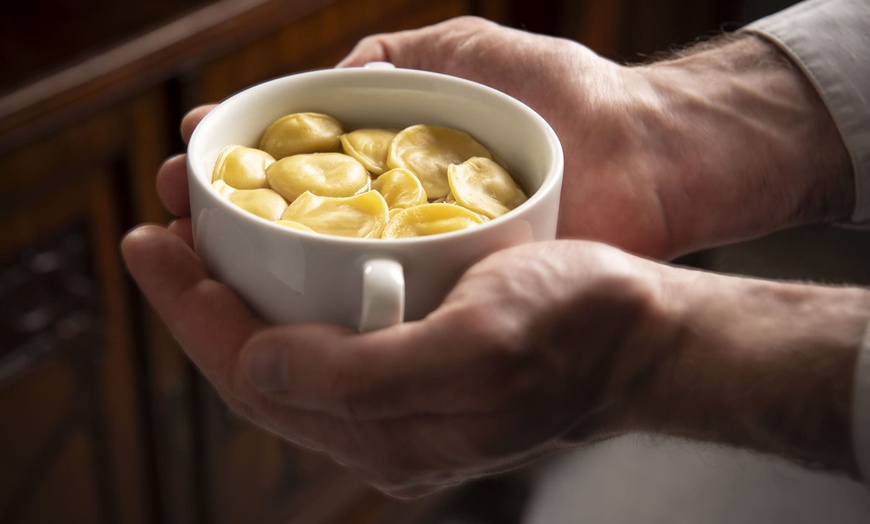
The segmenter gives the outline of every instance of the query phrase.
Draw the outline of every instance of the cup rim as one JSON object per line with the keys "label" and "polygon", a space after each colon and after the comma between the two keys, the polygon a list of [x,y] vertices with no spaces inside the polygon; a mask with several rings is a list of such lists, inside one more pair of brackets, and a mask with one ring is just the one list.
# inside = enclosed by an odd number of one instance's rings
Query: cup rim
{"label": "cup rim", "polygon": [[[344,68],[321,69],[281,76],[252,85],[227,97],[205,116],[192,134],[187,147],[188,183],[197,185],[200,192],[243,221],[272,229],[278,234],[302,237],[316,242],[341,243],[388,247],[435,242],[466,236],[475,236],[514,218],[534,206],[551,192],[561,186],[564,168],[564,155],[560,140],[548,122],[532,108],[512,96],[482,83],[442,73],[413,69],[385,67],[350,67]],[[375,82],[389,80],[398,74],[415,81],[415,85],[428,86],[428,82],[439,82],[440,86],[465,89],[471,87],[479,92],[479,97],[493,97],[523,113],[531,121],[536,122],[544,134],[552,153],[552,165],[540,186],[531,194],[527,200],[506,214],[469,228],[426,236],[394,239],[346,237],[292,229],[255,215],[232,204],[215,190],[202,174],[197,174],[201,169],[201,163],[192,159],[200,158],[207,153],[201,137],[207,134],[209,124],[223,115],[234,102],[247,99],[280,83],[297,81],[301,78],[316,78],[327,79],[332,76],[344,77],[352,75]],[[402,85],[401,89],[415,90],[414,86]]]}

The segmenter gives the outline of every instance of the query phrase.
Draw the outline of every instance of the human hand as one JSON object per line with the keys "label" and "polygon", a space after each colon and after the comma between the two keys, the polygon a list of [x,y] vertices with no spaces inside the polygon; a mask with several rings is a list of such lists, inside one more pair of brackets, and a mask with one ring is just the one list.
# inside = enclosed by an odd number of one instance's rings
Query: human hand
{"label": "human hand", "polygon": [[557,241],[520,246],[496,253],[469,269],[438,309],[424,319],[364,334],[327,324],[268,325],[256,318],[231,290],[211,278],[189,244],[189,223],[178,221],[171,231],[148,225],[130,232],[121,246],[131,274],[187,354],[232,410],[296,445],[325,453],[389,495],[416,497],[471,479],[519,467],[547,453],[625,432],[642,431],[743,446],[853,473],[857,470],[850,445],[851,383],[855,361],[870,315],[870,291],[777,283],[723,276],[652,263],[602,244],[583,241]]}
{"label": "human hand", "polygon": [[[154,225],[136,230],[124,240],[123,251],[132,275],[190,357],[234,410],[290,441],[328,454],[388,493],[400,496],[419,495],[467,479],[516,467],[554,449],[627,431],[642,430],[747,446],[853,472],[849,444],[850,375],[870,307],[866,292],[777,284],[694,272],[654,264],[596,243],[566,241],[516,248],[495,255],[471,270],[439,309],[425,320],[362,336],[327,325],[269,326],[255,318],[235,294],[210,278],[191,248],[190,218],[182,217],[165,230]],[[177,157],[164,164],[157,181],[166,207],[178,216],[188,214],[183,158]],[[259,368],[279,372],[265,377],[249,367],[271,347],[273,360],[261,360]],[[186,138],[206,108],[190,113],[181,127]],[[800,393],[788,385],[803,383]]]}
{"label": "human hand", "polygon": [[639,276],[653,270],[653,265],[603,245],[580,242],[556,242],[505,250],[483,261],[464,276],[439,309],[424,319],[361,335],[336,326],[315,324],[269,326],[254,317],[234,293],[211,278],[186,241],[190,233],[175,235],[157,226],[144,226],[125,237],[122,250],[132,276],[196,366],[233,410],[294,444],[324,452],[390,495],[416,496],[472,478],[513,468],[566,444],[624,430],[619,414],[630,390],[621,385],[647,362],[642,354],[625,355],[623,344],[644,323],[645,305],[650,291]]}
{"label": "human hand", "polygon": [[480,19],[465,17],[417,30],[372,36],[361,41],[340,66],[360,65],[373,61],[389,61],[400,67],[432,70],[467,78],[495,87],[527,103],[549,121],[561,139],[566,156],[560,227],[562,237],[597,239],[637,253],[667,259],[697,249],[757,236],[798,224],[847,218],[855,200],[848,156],[827,110],[803,74],[769,43],[748,34],[701,47],[677,59],[629,68],[602,58],[576,42],[512,30]]}
{"label": "human hand", "polygon": [[[480,19],[465,17],[417,30],[373,36],[361,41],[340,66],[358,65],[386,59],[401,67],[439,71],[488,84],[525,102],[547,119],[561,138],[566,159],[560,213],[560,237],[597,239],[635,253],[666,259],[702,248],[756,236],[799,224],[847,218],[855,201],[848,155],[828,112],[806,78],[770,45],[750,35],[701,48],[680,58],[639,67],[626,67],[602,58],[576,42],[512,30]],[[166,204],[175,203],[183,216],[187,194],[183,157],[177,157],[162,169],[157,183]],[[212,105],[190,112],[183,127],[188,134]]]}
{"label": "human hand", "polygon": [[[167,230],[154,226],[140,228],[124,239],[123,250],[130,271],[193,362],[232,409],[291,442],[327,453],[388,493],[400,496],[415,496],[471,478],[516,467],[569,441],[585,440],[620,431],[616,421],[617,387],[605,378],[619,340],[626,332],[619,328],[606,335],[599,326],[639,314],[631,296],[633,286],[622,282],[621,266],[607,261],[618,251],[592,244],[586,256],[566,256],[581,245],[554,244],[551,250],[527,247],[497,255],[468,273],[439,310],[422,322],[399,326],[378,334],[355,335],[335,326],[268,326],[256,319],[233,292],[210,278],[192,249],[184,155],[169,159],[158,172],[157,185],[165,206],[179,218]],[[589,283],[589,316],[582,323],[558,314],[571,300],[566,286],[559,286],[559,272],[585,271],[583,261],[588,257],[592,268],[609,268]],[[579,327],[595,331],[588,353],[558,355],[557,345]],[[185,142],[211,106],[188,113],[181,126]],[[257,371],[248,360],[268,345],[278,352]],[[550,350],[533,351],[541,336],[555,339]],[[574,383],[572,370],[583,367],[592,379]],[[317,380],[307,385],[291,379],[300,376]],[[390,399],[407,399],[410,403],[390,405]],[[609,388],[610,401],[600,401]]]}

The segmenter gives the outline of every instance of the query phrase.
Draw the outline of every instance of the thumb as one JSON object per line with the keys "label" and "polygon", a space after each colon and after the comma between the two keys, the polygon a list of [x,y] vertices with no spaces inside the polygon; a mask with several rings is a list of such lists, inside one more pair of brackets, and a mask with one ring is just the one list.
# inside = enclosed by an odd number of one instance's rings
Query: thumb
{"label": "thumb", "polygon": [[[289,405],[302,397],[301,392],[313,389],[317,395],[326,394],[316,385],[322,383],[329,384],[340,379],[332,377],[338,364],[354,354],[347,347],[353,344],[350,339],[355,333],[344,327],[325,324],[306,324],[300,323],[273,327],[262,331],[247,342],[242,351],[242,370],[249,385],[259,393],[277,397],[290,397]],[[300,407],[310,408],[303,402]]]}
{"label": "thumb", "polygon": [[191,110],[183,117],[181,125],[181,132],[182,138],[185,143],[189,143],[190,138],[194,130],[206,115],[216,107],[216,104],[209,104],[205,105],[199,106]]}
{"label": "thumb", "polygon": [[402,68],[427,70],[463,76],[468,73],[465,66],[456,63],[456,56],[469,50],[468,44],[477,42],[481,36],[482,32],[500,27],[493,22],[473,16],[463,16],[418,29],[373,35],[365,38],[358,43],[345,59],[339,63],[337,67],[361,66],[374,61],[386,61]]}
{"label": "thumb", "polygon": [[389,62],[390,60],[385,46],[384,46],[381,35],[367,37],[359,42],[344,59],[335,66],[339,68],[346,67],[358,67],[373,62]]}

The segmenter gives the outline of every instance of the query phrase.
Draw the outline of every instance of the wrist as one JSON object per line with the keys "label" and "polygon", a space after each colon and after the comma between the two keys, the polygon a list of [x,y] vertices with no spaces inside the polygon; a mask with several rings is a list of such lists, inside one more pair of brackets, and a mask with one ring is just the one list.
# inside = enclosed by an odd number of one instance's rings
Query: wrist
{"label": "wrist", "polygon": [[672,269],[667,295],[679,299],[661,307],[663,321],[672,335],[653,374],[635,422],[644,430],[739,446],[782,455],[799,462],[856,473],[851,444],[851,409],[855,363],[870,317],[870,291],[856,288],[837,288],[772,282]]}
{"label": "wrist", "polygon": [[855,197],[848,152],[824,103],[801,71],[772,44],[756,36],[745,34],[700,47],[681,57],[635,69],[652,85],[659,120],[656,124],[678,138],[668,148],[670,170],[661,184],[660,196],[676,251],[686,252],[718,244],[754,237],[787,227],[846,218],[851,211]]}
{"label": "wrist", "polygon": [[664,369],[668,367],[674,351],[674,341],[679,338],[679,325],[674,320],[668,298],[672,286],[664,285],[668,266],[622,253],[627,257],[628,264],[610,264],[610,269],[623,267],[624,271],[617,271],[618,278],[611,278],[610,296],[617,297],[618,306],[606,314],[609,321],[619,325],[620,336],[615,339],[602,366],[593,374],[604,384],[599,394],[601,407],[592,418],[579,426],[568,436],[569,440],[582,441],[637,431],[651,431],[658,426],[658,409],[661,405],[655,400]]}

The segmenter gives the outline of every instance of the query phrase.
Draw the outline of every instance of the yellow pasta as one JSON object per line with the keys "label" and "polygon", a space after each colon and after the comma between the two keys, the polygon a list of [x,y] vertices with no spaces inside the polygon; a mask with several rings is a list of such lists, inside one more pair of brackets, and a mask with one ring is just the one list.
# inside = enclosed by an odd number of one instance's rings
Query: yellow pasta
{"label": "yellow pasta", "polygon": [[376,129],[359,129],[341,136],[342,151],[360,162],[373,176],[381,175],[388,169],[387,158],[391,144],[398,131],[389,129]]}
{"label": "yellow pasta", "polygon": [[276,159],[297,154],[320,152],[336,152],[340,150],[340,140],[343,130],[340,123],[332,117],[321,113],[295,113],[283,117],[272,123],[264,132],[260,140],[258,148],[268,153]]}
{"label": "yellow pasta", "polygon": [[377,191],[369,191],[362,194],[350,197],[321,197],[308,192],[304,193],[288,206],[280,218],[298,223],[308,227],[318,233],[348,237],[363,238],[380,238],[389,215],[387,204],[383,197]]}
{"label": "yellow pasta", "polygon": [[441,126],[415,125],[399,130],[380,128],[362,128],[345,133],[340,122],[323,113],[294,113],[276,120],[263,132],[258,148],[230,144],[219,155],[212,173],[212,185],[216,192],[246,211],[288,228],[321,234],[358,238],[412,238],[459,231],[501,216],[523,203],[527,198],[521,187],[507,170],[495,161],[487,148],[465,131]]}
{"label": "yellow pasta", "polygon": [[386,172],[372,182],[372,189],[381,193],[387,202],[390,210],[407,208],[427,203],[427,196],[420,181],[411,171],[401,168],[397,168]]}
{"label": "yellow pasta", "polygon": [[230,145],[222,150],[217,158],[213,173],[213,182],[221,180],[229,186],[236,189],[257,189],[270,187],[266,178],[266,169],[276,161],[272,156],[262,150],[236,145]]}
{"label": "yellow pasta", "polygon": [[496,218],[515,208],[526,200],[525,194],[506,170],[491,159],[478,157],[474,157],[460,164],[452,164],[448,170],[448,179],[452,195],[456,203],[471,210],[491,218]]}
{"label": "yellow pasta", "polygon": [[319,196],[340,197],[351,196],[368,190],[370,183],[369,174],[361,164],[351,157],[340,153],[315,153],[311,154],[299,154],[283,158],[270,166],[266,172],[269,185],[286,199],[291,202],[307,191]]}
{"label": "yellow pasta", "polygon": [[282,214],[287,207],[286,201],[276,192],[270,189],[264,188],[259,189],[243,190],[237,190],[230,193],[228,197],[229,201],[243,209],[253,214],[269,220],[277,220]]}
{"label": "yellow pasta", "polygon": [[415,125],[399,131],[391,144],[386,164],[391,168],[406,168],[413,172],[420,180],[427,194],[428,199],[432,200],[446,196],[449,191],[449,185],[447,179],[447,170],[450,164],[461,163],[472,157],[491,157],[491,153],[468,133],[447,127],[420,125]]}
{"label": "yellow pasta", "polygon": [[433,203],[407,208],[395,214],[387,224],[383,231],[382,238],[406,238],[427,236],[461,230],[483,223],[483,219],[478,215],[462,207],[451,204],[439,203]]}

